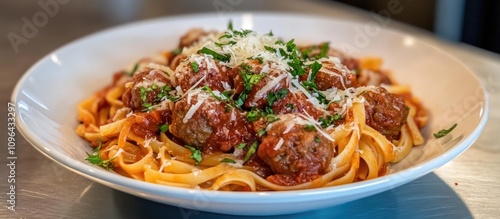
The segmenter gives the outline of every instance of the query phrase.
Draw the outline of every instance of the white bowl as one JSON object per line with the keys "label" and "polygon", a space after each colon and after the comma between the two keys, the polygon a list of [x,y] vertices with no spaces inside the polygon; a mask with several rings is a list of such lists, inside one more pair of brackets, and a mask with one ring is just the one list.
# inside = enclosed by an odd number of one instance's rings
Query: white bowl
{"label": "white bowl", "polygon": [[[164,18],[129,24],[94,34],[71,43],[47,55],[26,72],[15,88],[12,98],[17,107],[17,124],[20,131],[33,146],[52,160],[85,177],[118,190],[151,200],[192,209],[220,213],[246,215],[266,215],[292,213],[322,208],[347,202],[385,191],[413,180],[439,167],[465,151],[479,135],[487,120],[488,110],[488,99],[479,79],[463,65],[437,48],[428,45],[409,35],[399,32],[380,28],[376,22],[362,23],[334,20],[330,18],[290,14],[251,13],[247,14],[226,14],[225,18],[214,14],[207,14]],[[381,56],[384,60],[384,67],[392,70],[400,83],[410,85],[415,95],[420,98],[429,111],[430,121],[424,130],[426,144],[414,148],[407,158],[392,166],[393,171],[388,175],[374,179],[335,187],[283,192],[225,192],[178,188],[148,183],[128,178],[89,164],[85,161],[86,153],[92,151],[87,143],[75,134],[77,103],[112,81],[112,73],[141,58],[161,51],[175,48],[181,35],[191,28],[198,27],[223,30],[230,18],[236,27],[252,28],[262,33],[272,30],[275,35],[288,39],[294,38],[299,42],[316,42],[331,41],[331,46],[351,49],[356,56]],[[457,122],[457,127],[450,135],[436,140],[431,133],[448,127]]]}

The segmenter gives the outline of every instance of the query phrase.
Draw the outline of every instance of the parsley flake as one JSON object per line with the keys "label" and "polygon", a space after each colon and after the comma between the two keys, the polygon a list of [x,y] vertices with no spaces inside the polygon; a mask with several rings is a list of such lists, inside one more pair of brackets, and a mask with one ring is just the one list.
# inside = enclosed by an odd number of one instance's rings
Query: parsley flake
{"label": "parsley flake", "polygon": [[114,163],[112,162],[115,158],[115,157],[110,159],[104,160],[99,156],[99,152],[101,148],[102,144],[102,143],[100,140],[98,146],[94,149],[92,154],[86,153],[88,157],[84,160],[86,160],[90,163],[101,167],[107,170],[109,170],[113,169],[114,165]]}
{"label": "parsley flake", "polygon": [[202,160],[202,152],[200,150],[188,145],[185,145],[185,147],[189,149],[191,152],[192,153],[190,157],[192,159],[195,161],[195,165],[199,165],[199,164]]}
{"label": "parsley flake", "polygon": [[437,138],[441,138],[445,136],[451,132],[452,130],[456,128],[457,124],[456,122],[455,124],[454,124],[448,129],[443,129],[437,132],[438,133],[433,133],[434,137]]}
{"label": "parsley flake", "polygon": [[320,125],[322,128],[326,128],[333,124],[334,123],[342,118],[341,115],[335,114],[336,115],[331,115],[324,117],[320,117],[319,119]]}
{"label": "parsley flake", "polygon": [[253,142],[248,151],[246,155],[244,160],[245,162],[249,160],[252,155],[257,151],[258,143],[256,140],[255,142]]}
{"label": "parsley flake", "polygon": [[310,124],[305,124],[304,130],[305,129],[307,131],[311,131],[316,130],[316,127],[314,125]]}
{"label": "parsley flake", "polygon": [[237,149],[241,149],[245,148],[247,144],[245,143],[241,143],[236,146]]}
{"label": "parsley flake", "polygon": [[200,53],[210,55],[215,59],[220,61],[223,62],[229,62],[231,56],[228,54],[220,54],[206,47],[204,47],[198,51]]}
{"label": "parsley flake", "polygon": [[228,158],[223,158],[221,161],[221,163],[230,163],[234,164],[237,162],[235,160]]}
{"label": "parsley flake", "polygon": [[198,63],[196,62],[192,62],[190,63],[192,68],[195,73],[198,73],[199,69]]}
{"label": "parsley flake", "polygon": [[275,92],[270,92],[267,97],[268,102],[269,106],[271,106],[277,101],[287,96],[288,92],[288,89],[284,88],[285,89],[281,89]]}
{"label": "parsley flake", "polygon": [[169,125],[170,124],[166,123],[160,126],[158,126],[159,129],[161,133],[164,133],[169,130]]}

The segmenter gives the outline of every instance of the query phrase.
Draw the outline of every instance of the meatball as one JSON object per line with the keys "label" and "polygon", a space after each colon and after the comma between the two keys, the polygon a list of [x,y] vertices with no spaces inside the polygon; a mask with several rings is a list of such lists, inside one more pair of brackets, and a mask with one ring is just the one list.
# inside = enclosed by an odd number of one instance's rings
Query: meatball
{"label": "meatball", "polygon": [[215,60],[211,57],[203,54],[193,54],[187,58],[183,59],[176,69],[174,74],[175,78],[175,86],[180,86],[183,91],[185,92],[195,85],[200,82],[197,87],[208,86],[213,90],[217,90],[221,91],[230,90],[232,86],[231,73],[229,68],[220,64],[219,61]]}
{"label": "meatball", "polygon": [[214,33],[214,31],[212,31],[208,32],[200,28],[193,28],[187,32],[182,36],[181,36],[179,44],[179,48],[187,47],[192,45],[198,41],[203,37],[208,35],[212,33]]}
{"label": "meatball", "polygon": [[311,181],[319,177],[327,172],[329,168],[329,164],[334,155],[334,143],[324,136],[317,130],[308,125],[308,122],[295,114],[279,115],[280,120],[270,124],[267,128],[267,135],[264,136],[258,150],[258,156],[267,164],[271,167],[275,174],[266,179],[272,182],[281,185],[294,185]]}
{"label": "meatball", "polygon": [[388,85],[392,84],[392,83],[388,75],[380,71],[368,69],[363,69],[359,74],[357,79],[359,87],[360,86],[365,86],[374,85],[378,86],[382,84],[388,84]]}
{"label": "meatball", "polygon": [[[326,90],[334,87],[343,90],[347,88],[356,86],[356,75],[345,66],[339,62],[339,60],[335,58],[331,58],[329,59],[320,61],[322,65],[321,69],[316,73],[315,80],[314,82],[319,90]],[[301,80],[307,80],[307,78],[311,76],[305,75],[301,76]],[[310,69],[307,69],[307,73],[311,71]]]}
{"label": "meatball", "polygon": [[305,112],[314,118],[317,119],[324,114],[323,110],[319,109],[312,104],[303,93],[293,93],[289,92],[284,98],[280,99],[273,104],[272,108],[274,113],[280,115],[284,114],[297,113],[303,113]]}
{"label": "meatball", "polygon": [[184,98],[176,103],[172,115],[172,123],[169,129],[174,136],[180,139],[185,143],[189,145],[201,148],[206,152],[217,151],[227,152],[240,143],[249,143],[253,142],[254,134],[250,123],[245,119],[244,114],[237,109],[229,106],[206,93],[199,90],[193,90],[194,94],[189,94]]}
{"label": "meatball", "polygon": [[391,140],[398,136],[402,126],[404,125],[410,109],[406,106],[402,97],[388,93],[387,90],[381,87],[377,87],[373,90],[368,91],[363,94],[365,100],[366,124],[380,132]]}
{"label": "meatball", "polygon": [[233,81],[236,94],[246,93],[247,97],[243,105],[248,108],[253,107],[262,108],[268,105],[267,97],[271,92],[275,92],[281,89],[288,88],[289,86],[289,74],[285,71],[278,68],[276,64],[272,63],[261,64],[258,60],[249,60],[248,62],[237,67],[233,70],[234,79]]}
{"label": "meatball", "polygon": [[332,57],[335,57],[340,59],[341,63],[349,69],[354,71],[355,70],[359,69],[360,65],[360,64],[359,60],[346,54],[345,53],[335,49],[330,48],[328,52],[328,55]]}
{"label": "meatball", "polygon": [[166,123],[170,123],[171,119],[171,110],[153,110],[149,112],[143,112],[137,113],[134,118],[133,123],[131,127],[132,132],[139,136],[145,136],[148,138],[153,138],[158,133],[159,129],[158,127]]}
{"label": "meatball", "polygon": [[162,101],[167,94],[167,93],[171,88],[171,82],[168,75],[162,70],[163,66],[159,66],[152,67],[145,67],[142,71],[135,73],[133,77],[132,82],[128,84],[122,98],[124,105],[134,110],[138,109],[142,110],[148,108],[149,104],[153,105],[158,103]]}

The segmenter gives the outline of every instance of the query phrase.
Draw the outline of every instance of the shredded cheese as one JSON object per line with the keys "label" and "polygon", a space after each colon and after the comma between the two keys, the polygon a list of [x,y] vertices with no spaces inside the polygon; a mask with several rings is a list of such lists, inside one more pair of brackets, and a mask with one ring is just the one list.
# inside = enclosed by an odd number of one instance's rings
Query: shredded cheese
{"label": "shredded cheese", "polygon": [[280,149],[284,142],[284,139],[282,138],[281,137],[273,149],[276,151]]}

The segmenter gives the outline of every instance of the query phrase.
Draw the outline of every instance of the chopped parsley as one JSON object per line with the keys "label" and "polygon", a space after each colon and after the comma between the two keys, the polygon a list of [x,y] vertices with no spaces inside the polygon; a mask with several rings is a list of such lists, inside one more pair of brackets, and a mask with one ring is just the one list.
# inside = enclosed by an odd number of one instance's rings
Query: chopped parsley
{"label": "chopped parsley", "polygon": [[243,79],[244,91],[241,93],[236,101],[236,106],[241,107],[244,103],[244,102],[248,97],[248,93],[252,90],[253,86],[257,83],[266,75],[265,73],[257,74],[253,74],[250,66],[244,63],[242,63],[240,67],[241,67],[238,71],[242,78]]}
{"label": "chopped parsley", "polygon": [[267,134],[267,131],[263,128],[264,129],[259,129],[257,132],[258,137],[261,137]]}
{"label": "chopped parsley", "polygon": [[245,148],[247,144],[245,143],[241,143],[236,146],[237,149],[241,149]]}
{"label": "chopped parsley", "polygon": [[100,140],[99,143],[97,147],[93,149],[92,155],[86,152],[86,153],[88,157],[84,160],[86,160],[90,163],[101,167],[107,170],[109,170],[113,169],[114,165],[114,163],[112,162],[115,158],[115,157],[110,159],[104,160],[99,156],[99,150],[101,149],[102,143]]}
{"label": "chopped parsley", "polygon": [[244,161],[245,161],[245,162],[249,160],[252,155],[257,151],[258,143],[256,140],[255,142],[253,142],[248,151],[246,154]]}
{"label": "chopped parsley", "polygon": [[280,120],[279,119],[275,114],[268,113],[270,114],[265,115],[265,118],[269,124],[270,123]]}
{"label": "chopped parsley", "polygon": [[259,63],[260,64],[264,63],[263,62],[263,57],[262,57],[259,55],[255,57],[250,57],[246,59],[251,60],[257,60]]}
{"label": "chopped parsley", "polygon": [[147,99],[147,91],[145,87],[140,87],[140,94],[141,100],[145,102]]}
{"label": "chopped parsley", "polygon": [[143,103],[142,106],[145,108],[140,111],[144,112],[148,112],[154,109],[154,105],[151,103],[145,102],[147,103]]}
{"label": "chopped parsley", "polygon": [[136,71],[138,70],[139,64],[140,63],[136,63],[133,67],[133,68],[130,72],[126,72],[129,76],[133,76]]}
{"label": "chopped parsley", "polygon": [[314,82],[316,77],[317,72],[322,68],[322,64],[318,63],[320,62],[315,61],[310,67],[311,67],[311,70],[310,81]]}
{"label": "chopped parsley", "polygon": [[206,47],[204,47],[198,51],[200,53],[210,55],[216,60],[218,60],[222,62],[227,62],[229,61],[231,56],[228,54],[220,54]]}
{"label": "chopped parsley", "polygon": [[329,48],[329,42],[325,42],[320,45],[320,52],[317,56],[316,58],[319,59],[325,57],[327,57],[327,55]]}
{"label": "chopped parsley", "polygon": [[233,30],[233,24],[231,19],[228,23],[228,25],[227,29],[229,30]]}
{"label": "chopped parsley", "polygon": [[319,137],[315,136],[314,139],[315,142],[320,143],[321,141],[321,139]]}
{"label": "chopped parsley", "polygon": [[246,118],[248,121],[252,122],[257,121],[260,117],[260,112],[257,108],[253,108],[250,110],[251,111],[247,113]]}
{"label": "chopped parsley", "polygon": [[341,119],[342,118],[341,115],[335,114],[336,115],[331,115],[324,117],[320,117],[319,119],[320,125],[322,128],[326,128],[333,124],[337,121]]}
{"label": "chopped parsley", "polygon": [[304,129],[307,131],[311,131],[316,130],[316,127],[314,125],[310,124],[305,124]]}
{"label": "chopped parsley", "polygon": [[170,124],[166,123],[165,124],[158,126],[158,130],[159,129],[161,133],[164,133],[169,130],[169,125]]}
{"label": "chopped parsley", "polygon": [[190,64],[192,68],[195,73],[198,73],[199,69],[198,63],[196,62],[191,62]]}
{"label": "chopped parsley", "polygon": [[284,88],[285,89],[281,89],[275,92],[270,92],[267,96],[267,98],[269,106],[271,106],[277,101],[287,96],[288,92],[288,89]]}
{"label": "chopped parsley", "polygon": [[233,101],[230,96],[231,96],[233,92],[232,90],[223,92],[221,93],[217,91],[219,93],[215,93],[209,86],[205,85],[206,86],[202,87],[202,90],[207,92],[214,98],[219,101],[222,101],[226,103],[226,112],[229,112],[230,107],[234,107]]}
{"label": "chopped parsley", "polygon": [[185,145],[185,147],[189,149],[191,152],[192,153],[190,157],[192,159],[195,161],[195,165],[199,165],[199,164],[202,160],[202,152],[200,150],[188,145]]}
{"label": "chopped parsley", "polygon": [[182,53],[183,49],[184,48],[178,48],[172,51],[173,56],[174,55],[178,55]]}
{"label": "chopped parsley", "polygon": [[327,104],[328,102],[325,95],[320,91],[318,89],[316,84],[312,81],[304,81],[301,83],[303,87],[311,92],[311,96],[312,95],[318,99],[319,103],[323,104]]}
{"label": "chopped parsley", "polygon": [[226,45],[233,45],[237,43],[234,41],[229,41],[228,43],[224,43],[214,42],[215,45],[221,47],[221,48]]}
{"label": "chopped parsley", "polygon": [[221,163],[230,163],[234,164],[237,162],[235,160],[228,158],[223,158],[221,161]]}
{"label": "chopped parsley", "polygon": [[437,132],[438,133],[433,133],[434,137],[436,138],[440,138],[445,136],[451,132],[452,130],[456,128],[457,124],[456,122],[455,124],[454,124],[448,129],[443,129]]}

